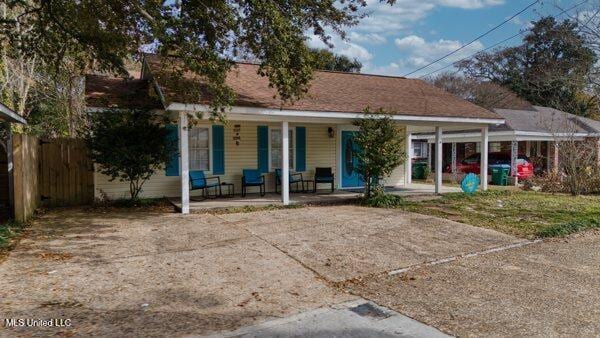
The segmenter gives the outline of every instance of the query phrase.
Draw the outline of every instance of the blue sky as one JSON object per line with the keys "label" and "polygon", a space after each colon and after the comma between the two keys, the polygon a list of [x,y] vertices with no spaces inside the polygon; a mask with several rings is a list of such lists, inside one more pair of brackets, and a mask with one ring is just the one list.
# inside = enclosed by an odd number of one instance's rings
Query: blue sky
{"label": "blue sky", "polygon": [[[417,1],[409,0],[398,0],[394,6],[383,4],[376,0],[368,0],[367,10],[371,14],[356,26],[346,29],[349,41],[344,41],[333,35],[334,52],[358,59],[363,63],[362,73],[390,75],[403,75],[420,67],[455,49],[515,14],[534,0],[424,0]],[[437,69],[505,39],[523,29],[527,29],[531,21],[545,15],[555,15],[561,12],[557,5],[565,9],[581,2],[581,0],[542,1],[495,31],[450,57],[411,76],[416,77]],[[323,43],[313,36],[309,41],[309,45],[316,47],[324,47]],[[520,38],[516,37],[503,45],[513,45],[520,43]],[[569,13],[576,14],[576,10],[586,6],[585,4]],[[565,14],[558,18],[567,18]]]}

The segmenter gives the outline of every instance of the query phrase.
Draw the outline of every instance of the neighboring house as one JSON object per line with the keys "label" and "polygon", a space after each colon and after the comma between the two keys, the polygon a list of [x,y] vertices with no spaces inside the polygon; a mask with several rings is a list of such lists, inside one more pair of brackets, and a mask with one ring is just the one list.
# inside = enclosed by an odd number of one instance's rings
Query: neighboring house
{"label": "neighboring house", "polygon": [[[559,145],[561,140],[569,139],[582,140],[591,140],[598,143],[598,161],[600,161],[600,122],[547,107],[533,106],[531,110],[507,109],[493,109],[497,114],[506,120],[505,124],[489,127],[489,153],[509,153],[511,160],[511,167],[515,167],[517,157],[525,155],[532,161],[537,173],[557,168]],[[481,132],[477,130],[464,130],[462,131],[449,131],[444,134],[444,146],[443,169],[453,175],[457,174],[457,164],[467,157],[481,151],[480,139]],[[430,151],[435,148],[434,140],[435,136],[431,133],[422,133],[413,136],[413,143],[414,151],[418,151],[428,144]],[[428,155],[428,159],[433,166],[434,158]]]}
{"label": "neighboring house", "polygon": [[[174,157],[165,170],[154,175],[144,186],[142,196],[182,196],[182,212],[187,212],[189,203],[188,170],[203,170],[212,175],[219,175],[221,180],[234,184],[236,193],[240,193],[242,168],[258,169],[266,175],[267,191],[274,191],[274,169],[279,168],[302,172],[310,179],[316,167],[330,167],[334,170],[337,189],[362,187],[361,179],[353,169],[352,148],[352,135],[357,130],[351,123],[356,119],[364,118],[365,107],[373,109],[384,108],[393,114],[393,119],[409,138],[411,133],[422,132],[449,130],[462,130],[475,128],[486,131],[488,126],[503,123],[503,119],[495,113],[470,103],[417,79],[340,72],[316,71],[307,95],[292,104],[284,104],[276,97],[276,90],[269,86],[268,79],[257,74],[258,65],[240,63],[228,74],[226,82],[237,94],[237,101],[227,114],[228,124],[210,123],[207,114],[195,121],[193,128],[185,128],[188,124],[188,113],[200,111],[208,112],[209,96],[196,100],[187,100],[183,94],[181,83],[202,84],[202,79],[190,73],[185,74],[179,86],[161,78],[164,59],[154,55],[145,55],[140,79],[128,80],[99,76],[88,76],[86,80],[86,98],[88,110],[100,113],[107,109],[148,107],[163,111],[171,118],[173,136],[179,140],[180,157]],[[110,183],[106,176],[95,173],[95,196],[124,197],[128,192],[128,186],[116,180]],[[384,178],[387,186],[400,186],[410,183],[410,160],[398,167],[390,177]],[[289,203],[289,191],[284,183],[282,197],[284,203]],[[441,178],[436,185],[436,192],[441,190]],[[481,142],[487,144],[485,131]],[[284,164],[282,159],[288,157],[290,162]],[[283,140],[290,138],[289,146]]]}
{"label": "neighboring house", "polygon": [[26,120],[22,117],[0,102],[0,122],[9,124],[6,129],[8,132],[0,143],[2,147],[2,151],[0,151],[0,219],[6,219],[12,216],[13,196],[14,196],[12,175],[13,165],[12,154],[13,156],[12,137],[10,123],[27,124]]}

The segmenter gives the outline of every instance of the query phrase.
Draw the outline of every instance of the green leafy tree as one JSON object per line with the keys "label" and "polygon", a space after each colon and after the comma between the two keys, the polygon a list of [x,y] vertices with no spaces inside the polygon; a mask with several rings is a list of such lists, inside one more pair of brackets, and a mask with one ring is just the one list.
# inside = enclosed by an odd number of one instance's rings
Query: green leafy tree
{"label": "green leafy tree", "polygon": [[558,22],[552,17],[544,17],[533,23],[533,27],[525,37],[521,45],[503,49],[488,53],[480,53],[471,59],[459,62],[457,66],[471,77],[494,82],[507,87],[532,104],[552,107],[569,112],[581,115],[588,115],[587,107],[578,99],[578,93],[585,90],[588,80],[588,76],[597,58],[593,51],[589,48],[579,31],[577,23],[569,20]]}
{"label": "green leafy tree", "polygon": [[[293,101],[307,92],[313,69],[305,34],[309,31],[331,46],[329,30],[344,36],[344,28],[356,24],[364,14],[362,10],[367,4],[365,0],[325,1],[317,0],[295,1],[248,1],[242,0],[224,1],[188,0],[162,1],[109,0],[54,1],[34,0],[10,0],[3,2],[4,9],[14,15],[0,18],[0,44],[27,59],[35,59],[44,64],[60,67],[65,55],[75,57],[85,67],[126,74],[124,60],[142,50],[157,51],[164,55],[177,55],[184,65],[183,71],[191,71],[205,78],[210,86],[212,115],[220,115],[233,101],[235,96],[224,80],[235,59],[249,55],[260,61],[259,74],[266,76],[284,101]],[[392,4],[395,0],[380,0]],[[203,94],[199,88],[195,96]]]}
{"label": "green leafy tree", "polygon": [[90,125],[85,135],[86,144],[90,151],[92,159],[99,165],[98,171],[103,174],[109,176],[111,181],[117,179],[122,182],[129,182],[131,200],[137,199],[145,182],[159,169],[165,165],[176,148],[174,142],[168,140],[166,127],[158,117],[148,110],[123,110],[118,112],[112,111],[96,112],[90,120]]}
{"label": "green leafy tree", "polygon": [[351,59],[343,55],[338,55],[331,52],[325,49],[310,49],[310,52],[313,58],[313,64],[315,69],[324,70],[359,73],[362,67],[362,63],[356,59]]}
{"label": "green leafy tree", "polygon": [[358,172],[362,175],[365,186],[365,198],[370,198],[382,179],[389,176],[396,167],[403,163],[406,156],[403,149],[404,138],[391,116],[381,109],[373,113],[367,108],[364,113],[368,115],[365,119],[356,120],[352,123],[360,129],[353,139],[357,146],[354,153],[358,160]]}

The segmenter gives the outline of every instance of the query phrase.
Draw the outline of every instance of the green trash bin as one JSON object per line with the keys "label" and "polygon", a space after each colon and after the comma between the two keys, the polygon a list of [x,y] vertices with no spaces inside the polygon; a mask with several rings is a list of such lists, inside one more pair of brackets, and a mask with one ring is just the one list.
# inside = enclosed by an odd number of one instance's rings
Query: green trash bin
{"label": "green trash bin", "polygon": [[417,162],[412,164],[412,178],[415,179],[426,179],[425,175],[428,164],[425,162]]}
{"label": "green trash bin", "polygon": [[508,185],[508,177],[510,169],[510,165],[501,164],[503,165],[492,165],[490,166],[492,177],[492,183],[495,185],[499,185],[504,186]]}

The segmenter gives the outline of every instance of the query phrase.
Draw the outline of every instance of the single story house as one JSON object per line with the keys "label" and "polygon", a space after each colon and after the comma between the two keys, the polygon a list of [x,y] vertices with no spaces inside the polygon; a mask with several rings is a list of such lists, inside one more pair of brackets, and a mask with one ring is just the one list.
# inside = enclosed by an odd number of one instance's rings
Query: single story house
{"label": "single story house", "polygon": [[2,103],[0,103],[0,122],[5,123],[8,131],[6,138],[0,141],[0,145],[2,146],[2,151],[0,151],[0,219],[6,219],[12,217],[13,211],[14,188],[13,185],[13,151],[12,136],[10,124],[14,123],[26,125],[27,121],[22,117]]}
{"label": "single story house", "polygon": [[[388,110],[409,141],[412,133],[435,132],[441,145],[442,131],[474,129],[482,131],[481,144],[488,145],[488,127],[504,123],[504,119],[494,112],[482,108],[417,79],[326,71],[316,71],[309,90],[304,97],[291,104],[284,104],[276,96],[276,90],[269,86],[268,79],[257,74],[258,66],[250,63],[237,63],[227,76],[226,82],[235,92],[237,100],[227,115],[227,124],[211,123],[206,113],[201,117],[194,117],[193,126],[188,128],[189,113],[209,111],[210,97],[206,96],[191,100],[180,94],[183,87],[163,78],[165,58],[149,54],[144,56],[140,77],[128,80],[98,75],[88,76],[86,80],[86,100],[87,110],[102,113],[108,109],[121,109],[147,107],[163,112],[171,118],[173,135],[178,140],[180,156],[174,158],[164,171],[156,174],[145,184],[141,197],[181,196],[182,213],[189,213],[189,171],[202,169],[209,175],[218,175],[222,181],[234,184],[236,193],[240,193],[242,169],[257,169],[265,175],[267,192],[275,189],[274,169],[302,172],[309,180],[317,167],[330,167],[335,173],[335,189],[350,189],[362,186],[362,180],[353,168],[352,149],[352,135],[358,130],[351,124],[355,119],[365,118],[364,109],[368,107],[373,110],[381,108]],[[129,186],[117,181],[110,182],[106,176],[95,173],[95,196],[125,197]],[[410,184],[411,176],[410,160],[384,179],[387,186],[401,186]],[[288,176],[282,175],[282,203],[289,204]],[[202,78],[188,72],[183,74],[182,82],[202,84]],[[436,182],[436,192],[441,190],[441,176]],[[436,156],[442,158],[442,146]],[[405,141],[407,153],[411,143]],[[482,188],[487,189],[487,182],[483,181]]]}
{"label": "single story house", "polygon": [[[567,139],[580,140],[591,140],[597,143],[598,151],[598,160],[600,164],[600,121],[570,114],[553,108],[532,105],[532,109],[493,109],[497,114],[505,120],[505,124],[490,126],[489,131],[489,152],[511,153],[511,167],[515,168],[518,155],[524,155],[530,158],[537,174],[558,167],[560,142]],[[444,175],[449,179],[457,177],[457,163],[473,154],[481,152],[481,134],[479,130],[472,129],[459,131],[449,131],[444,133],[443,140],[444,154],[442,168],[449,168]],[[435,158],[429,155],[435,150],[435,136],[431,133],[420,133],[413,135],[412,152],[412,158],[426,158],[431,167],[435,169]],[[513,177],[513,183],[517,184],[517,178]],[[513,175],[517,171],[512,169]]]}

